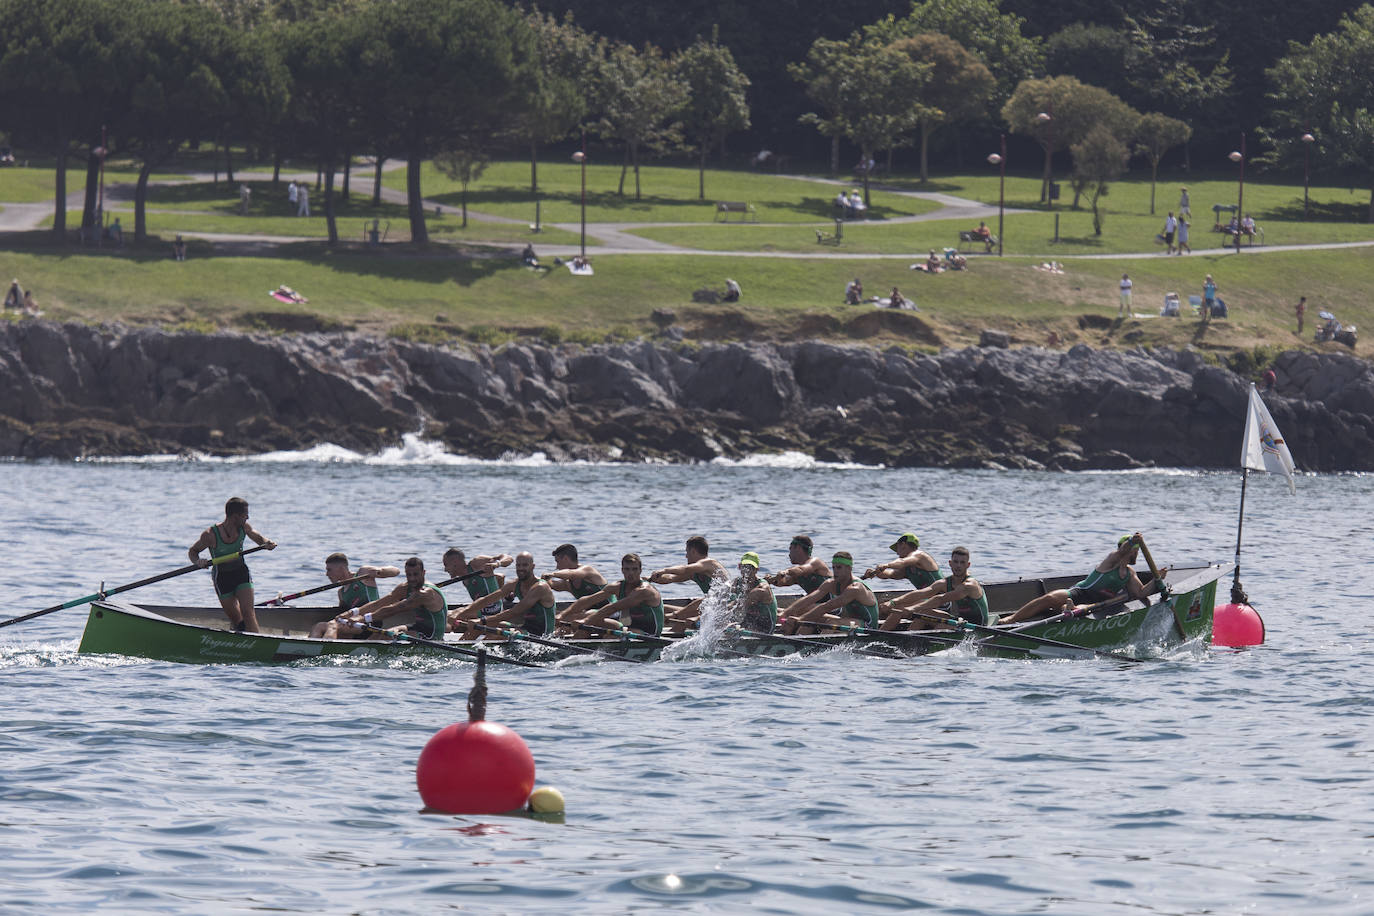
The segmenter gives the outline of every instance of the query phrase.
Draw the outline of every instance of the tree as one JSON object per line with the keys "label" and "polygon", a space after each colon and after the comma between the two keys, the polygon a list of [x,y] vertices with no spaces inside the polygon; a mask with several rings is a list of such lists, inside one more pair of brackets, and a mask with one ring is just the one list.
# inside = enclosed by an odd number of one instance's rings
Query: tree
{"label": "tree", "polygon": [[129,88],[135,80],[140,37],[125,6],[93,0],[7,0],[0,10],[0,88],[0,113],[15,142],[40,145],[51,151],[56,161],[53,228],[56,238],[65,239],[67,198],[66,169],[74,142],[94,148],[100,137],[102,120],[118,116],[127,102]]}
{"label": "tree", "polygon": [[377,133],[394,134],[396,146],[406,156],[408,211],[412,241],[419,246],[429,243],[421,187],[421,172],[424,161],[462,137],[493,136],[509,124],[510,118],[527,110],[528,100],[521,89],[532,84],[533,38],[527,23],[519,14],[495,0],[399,0],[387,3],[374,3],[363,7],[362,22],[369,39],[360,63],[362,77],[371,90],[371,104],[386,114],[385,126]]}
{"label": "tree", "polygon": [[1052,154],[1082,141],[1095,126],[1102,125],[1119,138],[1131,138],[1140,115],[1106,90],[1084,84],[1072,77],[1024,80],[1002,108],[1002,116],[1011,131],[1034,139],[1046,152],[1040,200],[1048,201]]}
{"label": "tree", "polygon": [[912,37],[899,39],[891,45],[892,49],[905,54],[915,62],[929,64],[931,71],[920,98],[921,113],[918,117],[920,132],[920,175],[922,182],[928,181],[928,150],[930,136],[941,126],[983,115],[997,84],[993,75],[978,58],[949,36],[937,33],[922,33]]}
{"label": "tree", "polygon": [[598,74],[599,101],[602,115],[597,127],[602,136],[619,141],[624,145],[624,158],[617,193],[623,198],[627,171],[632,165],[635,178],[635,200],[641,200],[640,152],[661,153],[675,146],[681,139],[680,124],[676,117],[688,101],[688,89],[675,75],[661,51],[656,46],[646,45],[641,52],[628,45],[620,44],[611,49]]}
{"label": "tree", "polygon": [[1136,151],[1147,158],[1151,166],[1151,185],[1150,214],[1155,214],[1155,197],[1158,169],[1162,157],[1170,150],[1187,142],[1191,136],[1193,130],[1186,123],[1159,113],[1151,112],[1141,116],[1136,132]]}
{"label": "tree", "polygon": [[675,58],[673,64],[677,80],[686,87],[690,98],[681,112],[684,132],[697,148],[699,168],[699,199],[705,200],[704,173],[707,154],[710,147],[722,143],[729,133],[750,127],[750,112],[746,96],[749,80],[738,67],[729,49],[718,43],[717,34],[715,30],[709,41],[700,38]]}
{"label": "tree", "polygon": [[526,89],[529,109],[519,118],[517,132],[530,146],[531,193],[538,193],[538,151],[540,144],[560,140],[569,134],[588,114],[594,76],[605,54],[605,41],[576,26],[570,12],[561,20],[535,9],[525,16],[533,35],[535,54],[531,85]]}
{"label": "tree", "polygon": [[1099,200],[1108,193],[1109,184],[1125,172],[1130,155],[1127,145],[1105,125],[1100,124],[1091,128],[1082,140],[1072,146],[1074,166],[1074,181],[1083,185],[1089,197],[1092,210],[1094,235],[1101,236],[1103,219],[1099,206]]}
{"label": "tree", "polygon": [[451,179],[459,181],[461,189],[462,228],[466,229],[468,225],[467,194],[470,183],[480,178],[488,164],[488,156],[473,143],[459,143],[435,156],[435,164],[439,171]]}
{"label": "tree", "polygon": [[1288,53],[1267,72],[1275,107],[1271,115],[1273,124],[1264,134],[1274,148],[1272,157],[1294,158],[1302,143],[1299,135],[1309,130],[1316,139],[1312,153],[1329,165],[1359,171],[1370,181],[1370,200],[1367,219],[1374,223],[1374,6],[1365,4],[1341,20],[1337,30],[1317,36],[1305,45],[1290,43]]}
{"label": "tree", "polygon": [[890,16],[865,29],[865,37],[885,43],[925,33],[939,33],[954,39],[960,46],[976,55],[996,77],[997,84],[994,96],[999,102],[1008,98],[1019,83],[1043,72],[1044,54],[1041,40],[1023,34],[1024,20],[1018,15],[1001,12],[999,0],[917,0],[906,17],[899,19]]}
{"label": "tree", "polygon": [[1130,35],[1125,28],[1079,22],[1074,22],[1047,38],[1045,44],[1047,72],[1054,75],[1073,76],[1088,84],[1099,86],[1124,99],[1131,99],[1134,88],[1128,65],[1135,51]]}
{"label": "tree", "polygon": [[848,93],[854,88],[850,69],[852,56],[858,43],[856,35],[845,41],[837,41],[821,38],[813,43],[804,62],[790,63],[787,68],[793,79],[805,85],[806,95],[820,108],[820,112],[807,112],[798,119],[800,123],[813,125],[824,136],[830,138],[830,173],[832,178],[838,176],[839,162],[839,141],[846,131],[845,114],[849,106]]}
{"label": "tree", "polygon": [[[900,137],[914,128],[930,109],[918,101],[922,97],[931,72],[931,64],[917,61],[906,53],[891,46],[865,42],[855,46],[850,61],[845,92],[849,105],[844,124],[845,135],[861,149],[861,162],[869,163],[876,152],[896,145]],[[862,169],[865,205],[870,205],[870,167]]]}

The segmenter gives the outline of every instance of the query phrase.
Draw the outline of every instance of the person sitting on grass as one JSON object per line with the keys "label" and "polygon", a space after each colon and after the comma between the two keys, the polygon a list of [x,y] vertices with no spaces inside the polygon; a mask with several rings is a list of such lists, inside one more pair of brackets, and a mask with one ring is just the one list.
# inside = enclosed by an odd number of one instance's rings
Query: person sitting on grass
{"label": "person sitting on grass", "polygon": [[911,304],[900,292],[898,287],[894,286],[891,291],[890,300],[890,307],[896,309],[904,309],[909,308]]}
{"label": "person sitting on grass", "polygon": [[733,279],[727,278],[725,281],[725,290],[722,299],[726,302],[739,302],[742,294],[741,286]]}
{"label": "person sitting on grass", "polygon": [[863,287],[860,279],[856,277],[851,282],[846,285],[845,294],[845,303],[849,305],[859,305],[863,297]]}

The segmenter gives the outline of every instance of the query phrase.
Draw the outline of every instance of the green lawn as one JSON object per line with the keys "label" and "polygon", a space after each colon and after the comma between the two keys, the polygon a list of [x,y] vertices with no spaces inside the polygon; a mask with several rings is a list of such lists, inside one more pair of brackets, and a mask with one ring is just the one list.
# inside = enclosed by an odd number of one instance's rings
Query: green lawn
{"label": "green lawn", "polygon": [[[34,203],[53,202],[55,194],[55,172],[51,163],[35,164],[28,167],[18,166],[0,169],[0,201],[15,203]],[[137,169],[106,165],[105,180],[107,191],[112,184],[121,183],[133,184],[137,179]],[[69,168],[67,172],[67,190],[69,194],[83,192],[86,172],[80,168]],[[174,180],[178,177],[172,173],[158,176],[164,180]]]}
{"label": "green lawn", "polygon": [[[698,172],[691,168],[663,166],[641,167],[642,200],[633,200],[633,172],[627,177],[625,198],[615,194],[620,174],[619,165],[589,165],[587,169],[587,221],[592,222],[713,222],[716,200],[753,202],[760,222],[810,222],[831,217],[836,187],[828,183],[745,172],[707,170],[705,201],[698,199]],[[490,165],[481,178],[468,187],[469,207],[497,215],[533,221],[535,204],[529,190],[529,162],[501,162]],[[560,161],[539,164],[542,219],[549,222],[576,223],[581,219],[581,170],[575,163]],[[877,220],[929,212],[938,207],[929,201],[873,191],[871,215]],[[458,206],[461,187],[428,164],[422,172],[422,191],[427,199]],[[400,170],[386,173],[383,184],[401,191],[406,187],[406,172]]]}

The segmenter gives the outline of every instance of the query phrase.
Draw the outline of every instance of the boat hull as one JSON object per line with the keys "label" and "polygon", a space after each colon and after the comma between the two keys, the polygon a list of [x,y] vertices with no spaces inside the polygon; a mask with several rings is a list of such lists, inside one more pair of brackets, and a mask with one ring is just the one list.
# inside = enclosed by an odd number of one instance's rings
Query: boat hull
{"label": "boat hull", "polygon": [[[1228,571],[1220,563],[1179,568],[1170,595],[1101,610],[1073,619],[1054,619],[992,634],[977,633],[957,644],[950,641],[951,632],[876,634],[843,633],[804,637],[756,636],[722,639],[713,647],[694,653],[675,648],[684,640],[647,640],[638,638],[566,640],[567,648],[548,647],[523,640],[483,640],[483,645],[497,655],[554,661],[576,654],[578,648],[644,661],[687,655],[776,657],[848,647],[898,657],[932,654],[953,648],[999,657],[1091,657],[1094,652],[1119,651],[1138,656],[1167,652],[1184,643],[1209,640],[1218,579]],[[81,653],[113,654],[184,663],[211,664],[253,663],[278,664],[333,657],[365,659],[421,655],[460,656],[441,648],[407,641],[312,639],[307,635],[312,625],[337,613],[335,608],[259,609],[262,634],[236,633],[224,629],[225,620],[220,609],[146,606],[109,600],[93,602],[79,649]],[[1049,577],[988,585],[987,590],[1004,614],[1026,598],[1060,586],[1074,577]],[[449,639],[445,645],[471,649],[474,644]],[[1025,636],[1071,644],[1055,647]]]}

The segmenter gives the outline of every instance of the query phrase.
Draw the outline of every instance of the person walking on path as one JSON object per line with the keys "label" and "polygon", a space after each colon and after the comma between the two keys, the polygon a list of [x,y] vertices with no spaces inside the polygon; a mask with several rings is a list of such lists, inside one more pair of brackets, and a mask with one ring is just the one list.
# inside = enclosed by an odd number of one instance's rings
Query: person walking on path
{"label": "person walking on path", "polygon": [[1301,297],[1295,306],[1295,310],[1297,322],[1297,333],[1300,337],[1303,331],[1306,306],[1306,297]]}
{"label": "person walking on path", "polygon": [[288,185],[287,193],[289,205],[297,206],[299,197],[297,184],[292,180]]}
{"label": "person walking on path", "polygon": [[1180,198],[1178,206],[1178,212],[1181,219],[1185,217],[1191,218],[1190,201],[1188,188],[1185,186],[1180,188]]}
{"label": "person walking on path", "polygon": [[1120,304],[1118,313],[1118,317],[1122,318],[1131,316],[1132,294],[1133,284],[1128,275],[1123,273],[1120,283]]}
{"label": "person walking on path", "polygon": [[1173,254],[1175,249],[1174,246],[1174,238],[1178,223],[1173,213],[1169,211],[1164,227],[1164,237],[1167,249],[1166,254]]}
{"label": "person walking on path", "polygon": [[310,217],[309,196],[308,186],[303,183],[298,186],[298,207],[297,216]]}
{"label": "person walking on path", "polygon": [[1177,241],[1177,253],[1181,256],[1184,252],[1184,248],[1191,254],[1191,247],[1189,243],[1190,224],[1186,217],[1180,216],[1178,220]]}

